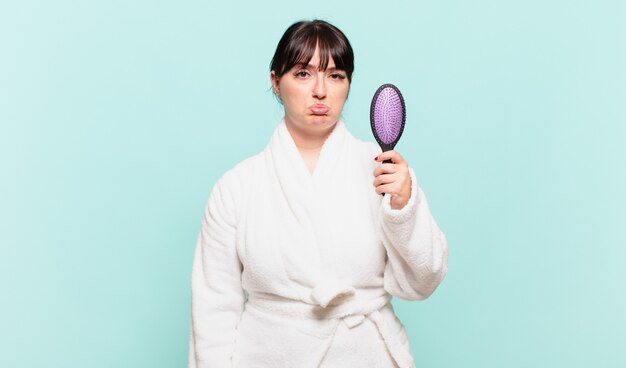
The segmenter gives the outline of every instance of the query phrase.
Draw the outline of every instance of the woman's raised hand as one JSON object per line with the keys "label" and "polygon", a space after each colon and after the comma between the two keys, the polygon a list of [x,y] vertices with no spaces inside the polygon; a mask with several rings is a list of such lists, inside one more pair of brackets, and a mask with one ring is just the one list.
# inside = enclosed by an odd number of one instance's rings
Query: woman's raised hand
{"label": "woman's raised hand", "polygon": [[390,204],[392,209],[401,209],[408,203],[411,193],[411,180],[408,163],[396,150],[389,150],[379,155],[373,159],[380,162],[390,159],[393,163],[382,163],[374,170],[373,174],[375,178],[373,182],[376,193],[381,194],[391,195],[391,200]]}

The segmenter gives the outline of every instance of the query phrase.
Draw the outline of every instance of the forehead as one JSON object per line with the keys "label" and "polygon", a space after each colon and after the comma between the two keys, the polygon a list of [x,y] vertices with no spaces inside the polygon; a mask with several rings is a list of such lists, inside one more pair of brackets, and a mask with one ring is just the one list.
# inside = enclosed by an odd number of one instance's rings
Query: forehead
{"label": "forehead", "polygon": [[[319,69],[321,70],[323,66],[324,62],[322,60],[320,53],[320,48],[316,47],[314,52],[308,63],[305,64],[305,60],[300,60],[295,66],[302,66]],[[326,64],[324,70],[329,69],[335,69],[335,64],[334,60],[330,51],[328,51],[325,58]]]}

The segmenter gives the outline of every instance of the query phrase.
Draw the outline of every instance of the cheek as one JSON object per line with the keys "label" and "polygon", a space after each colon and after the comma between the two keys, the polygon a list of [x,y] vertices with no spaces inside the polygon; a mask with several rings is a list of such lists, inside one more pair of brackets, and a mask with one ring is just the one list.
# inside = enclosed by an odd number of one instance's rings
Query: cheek
{"label": "cheek", "polygon": [[281,94],[283,98],[283,103],[286,107],[287,104],[296,104],[301,103],[305,99],[305,95],[302,90],[302,88],[298,88],[298,86],[292,85],[286,85],[281,88]]}
{"label": "cheek", "polygon": [[283,97],[283,106],[286,111],[295,112],[302,110],[303,106],[303,104],[302,99],[292,93],[290,93]]}
{"label": "cheek", "polygon": [[335,104],[343,106],[347,98],[349,88],[347,87],[342,87],[337,90],[337,91],[335,95]]}
{"label": "cheek", "polygon": [[349,83],[345,83],[337,86],[338,88],[339,94],[343,96],[344,100],[347,97],[350,85]]}

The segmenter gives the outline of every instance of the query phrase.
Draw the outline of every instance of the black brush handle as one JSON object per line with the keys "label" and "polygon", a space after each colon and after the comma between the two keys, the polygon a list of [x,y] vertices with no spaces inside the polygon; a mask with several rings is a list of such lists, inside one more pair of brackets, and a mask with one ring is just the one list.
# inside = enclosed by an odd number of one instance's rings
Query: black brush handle
{"label": "black brush handle", "polygon": [[[384,160],[383,163],[392,163],[391,159],[386,159],[388,160]],[[381,193],[382,196],[386,195],[384,194],[386,193]]]}

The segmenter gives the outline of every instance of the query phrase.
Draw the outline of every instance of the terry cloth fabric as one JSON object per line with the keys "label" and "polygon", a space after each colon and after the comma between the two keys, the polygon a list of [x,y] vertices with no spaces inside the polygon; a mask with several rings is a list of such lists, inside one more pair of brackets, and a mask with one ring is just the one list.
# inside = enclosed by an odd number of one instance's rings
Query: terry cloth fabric
{"label": "terry cloth fabric", "polygon": [[[241,162],[222,176],[215,185],[208,199],[195,252],[192,274],[192,299],[189,368],[258,367],[392,367],[409,368],[414,366],[406,332],[389,302],[392,296],[408,300],[421,300],[431,295],[447,273],[448,242],[432,216],[425,196],[411,168],[411,198],[402,209],[391,209],[389,195],[381,196],[375,193],[372,174],[377,164],[373,159],[381,150],[376,144],[358,140],[349,133],[341,119],[323,145],[313,175],[309,171],[282,119],[264,151]],[[244,288],[250,295],[244,304]]]}

